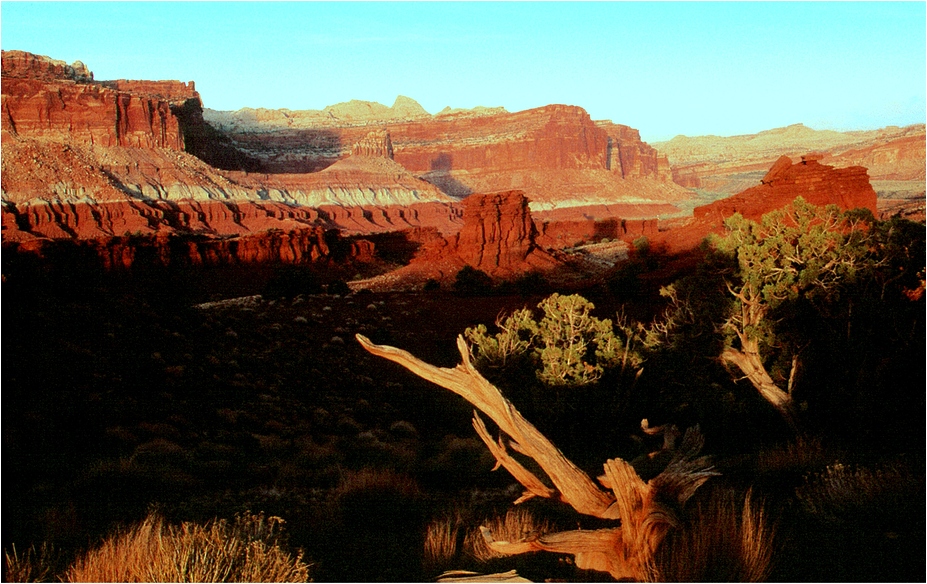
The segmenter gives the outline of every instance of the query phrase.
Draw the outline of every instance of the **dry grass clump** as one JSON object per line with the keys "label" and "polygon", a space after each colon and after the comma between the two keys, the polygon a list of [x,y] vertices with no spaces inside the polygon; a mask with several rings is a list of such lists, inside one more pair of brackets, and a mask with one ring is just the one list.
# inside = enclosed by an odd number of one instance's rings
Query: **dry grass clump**
{"label": "dry grass clump", "polygon": [[56,559],[54,551],[44,543],[39,549],[32,545],[23,552],[19,552],[14,545],[4,553],[5,561],[4,582],[43,582],[51,580],[55,570]]}
{"label": "dry grass clump", "polygon": [[439,572],[455,562],[458,558],[462,525],[462,519],[459,513],[452,517],[448,517],[434,521],[427,526],[424,540],[423,567],[426,574]]}
{"label": "dry grass clump", "polygon": [[670,533],[655,556],[652,571],[655,580],[673,582],[705,582],[710,581],[757,582],[766,580],[770,573],[772,563],[774,528],[760,503],[754,501],[749,490],[745,496],[729,491],[720,491],[706,501],[697,504],[685,524]]}
{"label": "dry grass clump", "polygon": [[292,556],[278,546],[282,518],[247,514],[238,516],[233,524],[221,519],[204,525],[186,522],[178,526],[166,524],[158,514],[150,514],[140,524],[111,536],[98,548],[78,559],[67,571],[64,579],[73,582],[306,582],[309,577],[308,565],[302,561],[302,553]]}
{"label": "dry grass clump", "polygon": [[344,474],[335,492],[336,497],[343,498],[352,496],[362,493],[390,493],[413,498],[419,496],[419,488],[415,480],[407,475],[388,469],[365,468],[358,471],[349,471]]}
{"label": "dry grass clump", "polygon": [[[424,565],[427,573],[437,573],[443,570],[465,566],[473,566],[474,562],[483,563],[506,556],[492,550],[487,544],[479,528],[480,523],[467,519],[459,512],[453,515],[434,521],[427,526],[424,544]],[[489,528],[495,539],[501,541],[519,541],[554,531],[554,526],[549,522],[536,519],[526,508],[518,507],[507,511],[505,515],[481,522],[483,526]]]}
{"label": "dry grass clump", "polygon": [[863,508],[871,510],[916,489],[918,483],[912,475],[911,471],[899,465],[885,465],[875,468],[869,468],[837,463],[827,466],[823,472],[807,476],[803,485],[796,490],[796,496],[808,512],[819,517],[831,519],[853,515]]}
{"label": "dry grass clump", "polygon": [[[483,523],[483,527],[488,528],[496,541],[516,542],[537,537],[555,530],[554,526],[546,521],[537,519],[525,508],[519,507],[508,510],[504,517],[497,517]],[[464,541],[464,548],[467,553],[479,561],[484,562],[505,556],[491,549],[487,544],[479,528],[469,531]]]}

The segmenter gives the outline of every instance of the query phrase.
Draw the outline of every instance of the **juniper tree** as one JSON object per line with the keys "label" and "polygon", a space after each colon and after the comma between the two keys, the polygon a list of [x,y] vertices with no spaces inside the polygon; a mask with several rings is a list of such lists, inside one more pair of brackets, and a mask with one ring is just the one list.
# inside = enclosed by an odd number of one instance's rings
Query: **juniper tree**
{"label": "juniper tree", "polygon": [[792,394],[800,364],[800,352],[796,347],[786,348],[792,357],[788,375],[774,379],[767,366],[770,351],[779,346],[771,313],[785,304],[801,300],[822,304],[838,300],[845,287],[878,263],[874,248],[871,214],[841,212],[836,206],[816,207],[798,197],[790,206],[764,215],[759,223],[736,214],[725,221],[726,235],[714,239],[717,250],[737,256],[737,275],[726,284],[735,301],[731,314],[721,327],[725,337],[725,348],[721,355],[723,361],[737,368],[752,384],[790,423],[794,425],[794,407]]}

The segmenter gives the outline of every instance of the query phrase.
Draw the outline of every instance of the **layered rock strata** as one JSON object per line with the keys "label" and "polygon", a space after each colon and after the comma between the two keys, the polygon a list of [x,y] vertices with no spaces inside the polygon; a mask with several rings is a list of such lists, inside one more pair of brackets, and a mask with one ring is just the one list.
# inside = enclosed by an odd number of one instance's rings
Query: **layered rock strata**
{"label": "layered rock strata", "polygon": [[680,251],[694,247],[711,232],[722,232],[724,219],[736,213],[757,221],[766,213],[786,206],[799,197],[812,204],[822,206],[834,204],[843,209],[865,208],[877,213],[877,195],[870,182],[867,170],[862,167],[837,168],[820,163],[821,154],[808,154],[796,163],[789,157],[783,155],[772,165],[759,184],[733,196],[694,209],[692,219],[683,225],[657,234],[652,238],[672,251]]}
{"label": "layered rock strata", "polygon": [[864,166],[868,169],[872,185],[878,195],[880,210],[883,214],[890,212],[889,208],[911,206],[922,208],[925,191],[925,170],[927,166],[925,125],[920,124],[903,127],[890,126],[879,130],[842,132],[812,129],[800,124],[749,135],[727,137],[711,136],[689,137],[681,136],[654,145],[666,153],[672,165],[675,183],[722,197],[740,192],[754,185],[779,156],[786,155],[795,158],[812,151],[822,154],[821,163],[838,167]]}
{"label": "layered rock strata", "polygon": [[448,233],[459,229],[461,212],[438,188],[412,175],[393,161],[388,133],[373,133],[356,144],[356,154],[321,176],[270,176],[251,173],[220,171],[189,153],[191,141],[204,152],[223,155],[202,119],[202,106],[194,84],[175,81],[96,81],[83,64],[70,64],[18,51],[3,51],[2,148],[3,242],[22,242],[46,238],[87,239],[172,233],[214,237],[249,236],[272,230],[292,231],[336,228],[356,234],[431,227]]}
{"label": "layered rock strata", "polygon": [[563,264],[536,244],[537,231],[530,212],[527,198],[520,190],[470,196],[463,203],[463,226],[457,234],[427,241],[409,265],[373,283],[371,287],[415,287],[430,278],[449,283],[464,266],[469,266],[487,273],[493,278],[507,279],[530,271],[547,272]]}
{"label": "layered rock strata", "polygon": [[672,174],[665,157],[641,140],[638,130],[609,122],[594,122],[581,107],[554,105],[513,113],[496,108],[428,115],[414,107],[415,116],[397,120],[397,105],[377,113],[368,118],[325,116],[318,112],[267,111],[205,112],[206,120],[225,133],[247,155],[260,160],[267,171],[287,173],[317,171],[343,159],[373,126],[390,131],[395,161],[451,196],[463,197],[475,192],[525,190],[532,202],[532,211],[547,206],[599,204],[623,199],[658,204],[689,198],[688,192],[672,183]]}
{"label": "layered rock strata", "polygon": [[43,239],[65,239],[86,240],[140,234],[170,233],[220,237],[233,235],[240,236],[274,230],[293,231],[318,227],[338,230],[350,235],[399,231],[416,228],[432,228],[447,233],[456,232],[462,224],[462,212],[458,205],[427,203],[405,207],[323,206],[316,208],[298,207],[272,202],[196,201],[123,201],[93,204],[46,201],[18,205],[4,200],[2,205],[3,243]]}

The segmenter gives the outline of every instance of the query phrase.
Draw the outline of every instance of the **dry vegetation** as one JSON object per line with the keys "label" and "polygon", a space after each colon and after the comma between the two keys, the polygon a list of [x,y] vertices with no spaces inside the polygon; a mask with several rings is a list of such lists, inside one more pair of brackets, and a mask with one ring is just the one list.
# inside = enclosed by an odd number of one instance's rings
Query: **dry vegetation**
{"label": "dry vegetation", "polygon": [[[428,581],[449,570],[518,575],[534,580],[601,581],[607,573],[580,569],[570,554],[557,552],[500,557],[480,531],[485,526],[495,542],[533,542],[550,547],[550,535],[566,530],[591,531],[609,527],[595,517],[575,519],[540,497],[511,508],[523,491],[506,471],[491,472],[495,457],[468,423],[472,409],[463,400],[367,353],[352,340],[356,332],[447,368],[458,361],[453,339],[468,328],[540,303],[545,294],[460,297],[442,290],[406,294],[306,293],[253,296],[262,289],[236,291],[250,300],[191,308],[229,295],[209,295],[201,281],[154,273],[149,281],[120,287],[75,277],[58,286],[20,286],[14,274],[4,285],[4,542],[7,580],[134,579],[125,569],[135,564],[141,579],[224,578],[339,581]],[[809,369],[796,394],[798,416],[816,423],[795,436],[746,382],[735,381],[716,359],[722,347],[711,345],[712,321],[685,318],[671,331],[681,342],[622,371],[608,351],[587,366],[608,365],[584,386],[545,387],[533,369],[493,372],[505,395],[592,480],[602,472],[601,461],[621,457],[647,483],[666,467],[659,440],[641,429],[641,418],[688,427],[699,424],[717,473],[678,512],[678,520],[638,577],[661,580],[919,580],[923,572],[923,453],[911,439],[922,411],[922,348],[879,340],[860,378],[850,377],[855,361],[821,357],[828,367]],[[591,314],[603,321],[626,307],[631,318],[647,323],[668,305],[656,292],[664,282],[642,276],[660,269],[659,259],[638,254],[610,284],[582,293],[596,304]],[[285,521],[288,538],[267,542],[233,520],[250,509]],[[839,367],[857,395],[815,393],[824,375]],[[215,273],[202,278],[241,284],[243,278]],[[162,518],[147,515],[154,504]],[[893,330],[906,330],[898,317]],[[665,279],[679,275],[666,267]]]}
{"label": "dry vegetation", "polygon": [[[232,523],[220,519],[204,525],[188,522],[178,525],[167,524],[159,514],[151,513],[140,523],[125,529],[118,530],[105,539],[102,544],[77,558],[64,573],[62,579],[68,582],[307,582],[310,576],[310,566],[305,563],[301,552],[293,555],[281,548],[279,544],[283,520],[277,517],[247,514],[237,516]],[[54,572],[45,554],[38,553],[16,556],[15,552],[6,558],[6,581],[47,581]]]}

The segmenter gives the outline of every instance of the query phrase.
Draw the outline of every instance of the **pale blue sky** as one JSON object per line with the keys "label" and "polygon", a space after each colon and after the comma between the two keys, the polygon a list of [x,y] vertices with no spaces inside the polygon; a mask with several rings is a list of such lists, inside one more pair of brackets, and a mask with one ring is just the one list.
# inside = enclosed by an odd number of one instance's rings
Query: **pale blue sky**
{"label": "pale blue sky", "polygon": [[81,59],[100,80],[121,78],[194,80],[206,107],[227,111],[247,107],[317,109],[354,98],[392,104],[398,94],[410,96],[433,114],[445,107],[504,106],[511,112],[558,102],[582,106],[596,119],[609,119],[638,128],[645,140],[656,141],[678,135],[736,135],[802,122],[817,129],[865,129],[925,122],[927,75],[927,15],[924,2],[824,3],[629,3],[625,2],[559,3],[407,3],[135,2],[1,2],[0,41],[4,50],[24,50],[71,62]]}

